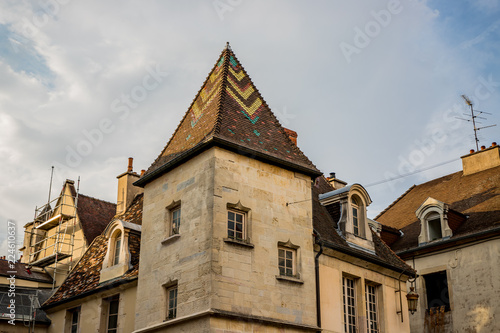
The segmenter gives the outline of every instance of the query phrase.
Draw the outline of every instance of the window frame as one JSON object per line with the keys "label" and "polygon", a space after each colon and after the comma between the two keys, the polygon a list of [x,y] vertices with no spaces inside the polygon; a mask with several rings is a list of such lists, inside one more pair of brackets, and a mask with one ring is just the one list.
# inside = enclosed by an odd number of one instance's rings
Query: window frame
{"label": "window frame", "polygon": [[352,207],[353,226],[353,231],[354,235],[359,236],[360,236],[359,217],[359,206],[356,204],[352,203],[351,207]]}
{"label": "window frame", "polygon": [[[226,222],[227,220],[226,228],[227,238],[234,241],[241,242],[246,242],[248,241],[247,234],[247,212],[242,211],[232,208],[228,208],[227,211],[227,215]],[[237,215],[241,216],[241,232],[242,236],[243,237],[239,238],[234,235],[238,232],[236,228],[236,226],[238,222],[236,218]],[[233,234],[233,236],[230,235],[230,219],[229,214],[234,214],[235,216],[232,222],[234,223]]]}
{"label": "window frame", "polygon": [[[428,240],[430,242],[436,240],[442,239],[443,237],[441,218],[440,214],[429,214],[429,215],[426,219],[427,226]],[[433,237],[434,231],[438,231],[438,237],[434,238]]]}
{"label": "window frame", "polygon": [[[178,302],[178,285],[176,284],[169,287],[166,287],[166,312],[167,310],[166,316],[166,320],[171,320],[177,318]],[[171,301],[173,301],[173,307],[171,302]]]}
{"label": "window frame", "polygon": [[[357,279],[353,277],[342,275],[342,294],[343,316],[343,322],[344,332],[351,333],[356,333],[358,330],[358,321],[357,315],[358,313],[357,308],[358,304],[357,295]],[[347,302],[348,298],[352,299],[352,305]],[[346,282],[350,282],[353,286],[346,286]],[[349,290],[353,292],[350,296],[346,291],[350,291]],[[348,318],[351,319],[352,317],[352,322],[348,322]],[[352,310],[350,314],[348,309]]]}
{"label": "window frame", "polygon": [[[117,294],[107,298],[106,325],[106,333],[118,333],[119,321],[120,298],[120,296],[121,295]],[[110,327],[110,321],[112,316],[117,318],[116,319],[116,327]],[[112,308],[111,310],[112,305],[116,302],[116,313],[111,313]]]}
{"label": "window frame", "polygon": [[[282,246],[278,246],[278,266],[279,274],[281,277],[285,277],[298,278],[297,267],[297,249],[292,248],[290,247]],[[291,263],[291,274],[287,274],[287,269],[289,269],[287,265],[287,261]],[[280,264],[282,257],[280,256],[281,250],[285,254],[283,258],[284,262],[284,266]],[[291,252],[291,258],[287,258],[286,254]],[[284,268],[285,274],[282,273],[282,267]]]}
{"label": "window frame", "polygon": [[120,257],[122,245],[122,234],[123,234],[120,229],[117,233],[116,231],[113,242],[113,254],[111,267],[119,264],[120,262]]}
{"label": "window frame", "polygon": [[[80,331],[80,327],[81,307],[79,306],[74,308],[67,310],[68,314],[67,321],[66,331],[72,333],[79,333]],[[75,315],[76,313],[76,323],[74,321]],[[75,323],[76,325],[76,330],[73,330],[75,326]]]}
{"label": "window frame", "polygon": [[[170,209],[170,230],[169,234],[170,236],[179,235],[180,233],[181,215],[182,217],[181,206],[179,205],[176,206]],[[176,216],[176,213],[178,213],[178,216]]]}
{"label": "window frame", "polygon": [[[373,283],[365,282],[365,299],[366,311],[367,329],[367,333],[378,333],[381,331],[380,318],[379,301],[378,290],[379,286]],[[374,316],[374,321],[370,319]],[[373,323],[375,323],[375,327],[373,327]],[[369,290],[372,289],[372,291]]]}

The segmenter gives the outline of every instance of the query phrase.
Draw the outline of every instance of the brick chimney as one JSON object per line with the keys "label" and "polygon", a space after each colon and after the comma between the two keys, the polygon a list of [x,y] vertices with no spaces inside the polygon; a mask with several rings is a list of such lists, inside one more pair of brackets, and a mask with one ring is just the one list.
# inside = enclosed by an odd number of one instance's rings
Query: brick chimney
{"label": "brick chimney", "polygon": [[117,177],[118,181],[118,186],[117,205],[116,214],[118,215],[124,213],[127,208],[130,204],[136,195],[142,193],[143,189],[139,187],[134,186],[133,183],[141,176],[133,171],[133,159],[131,156],[128,160],[128,164],[127,171],[121,174]]}
{"label": "brick chimney", "polygon": [[341,180],[337,178],[336,179],[336,175],[334,172],[330,172],[330,177],[326,177],[326,179],[332,186],[335,190],[345,187],[347,184],[347,182]]}
{"label": "brick chimney", "polygon": [[487,148],[482,146],[480,151],[474,152],[472,149],[470,154],[461,157],[463,166],[463,174],[464,176],[486,170],[500,165],[500,147],[494,141],[491,146]]}
{"label": "brick chimney", "polygon": [[297,139],[298,135],[297,132],[294,131],[286,128],[284,128],[285,133],[286,133],[292,142],[296,145],[297,145]]}

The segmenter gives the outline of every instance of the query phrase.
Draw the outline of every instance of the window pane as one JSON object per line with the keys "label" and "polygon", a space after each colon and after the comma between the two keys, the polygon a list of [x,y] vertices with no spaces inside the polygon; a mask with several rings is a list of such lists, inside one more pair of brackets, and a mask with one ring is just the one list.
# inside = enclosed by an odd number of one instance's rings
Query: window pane
{"label": "window pane", "polygon": [[233,212],[229,211],[228,214],[228,218],[229,220],[233,220],[233,222],[235,218],[235,214]]}
{"label": "window pane", "polygon": [[243,220],[243,215],[239,214],[236,214],[236,221],[241,223]]}

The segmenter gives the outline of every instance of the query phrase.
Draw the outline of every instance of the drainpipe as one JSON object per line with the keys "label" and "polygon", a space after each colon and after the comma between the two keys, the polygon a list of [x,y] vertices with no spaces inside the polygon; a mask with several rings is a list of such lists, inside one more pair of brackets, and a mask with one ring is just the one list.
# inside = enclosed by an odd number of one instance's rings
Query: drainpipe
{"label": "drainpipe", "polygon": [[[320,248],[319,252],[315,255],[315,271],[316,293],[316,297],[317,319],[317,325],[320,329],[321,328],[321,324],[320,291],[320,287],[319,266],[319,256],[322,254],[323,250],[323,242],[322,242],[320,234],[315,230],[314,231],[314,235],[316,243],[319,244]],[[322,330],[318,330],[319,333]]]}

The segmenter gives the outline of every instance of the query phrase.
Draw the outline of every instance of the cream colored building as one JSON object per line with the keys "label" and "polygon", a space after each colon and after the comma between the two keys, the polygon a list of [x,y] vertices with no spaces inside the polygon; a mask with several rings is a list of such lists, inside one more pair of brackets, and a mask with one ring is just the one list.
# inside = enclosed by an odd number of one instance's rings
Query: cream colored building
{"label": "cream colored building", "polygon": [[385,225],[382,230],[382,237],[391,247],[398,254],[418,271],[419,276],[413,285],[420,296],[419,308],[411,320],[411,332],[500,332],[500,323],[497,318],[500,314],[500,227],[500,148],[495,143],[490,147],[462,156],[463,170],[411,188],[376,218]]}
{"label": "cream colored building", "polygon": [[366,207],[372,202],[366,190],[359,184],[342,187],[345,183],[337,179],[325,179],[322,174],[297,146],[297,134],[282,127],[228,45],[223,51],[168,143],[149,169],[140,176],[132,172],[131,163],[127,172],[118,177],[118,213],[92,243],[55,293],[42,307],[52,321],[47,332],[219,332],[409,332],[405,281],[416,274],[381,241],[379,225],[366,217]]}

